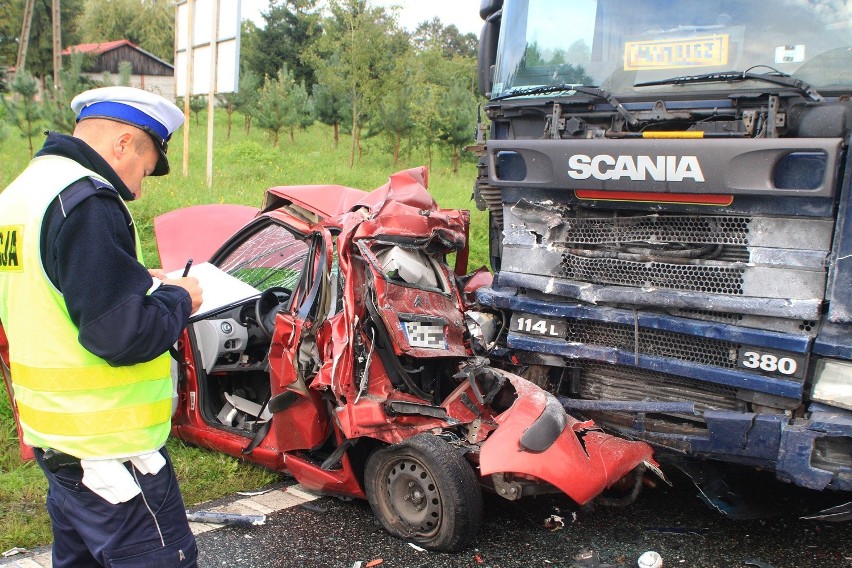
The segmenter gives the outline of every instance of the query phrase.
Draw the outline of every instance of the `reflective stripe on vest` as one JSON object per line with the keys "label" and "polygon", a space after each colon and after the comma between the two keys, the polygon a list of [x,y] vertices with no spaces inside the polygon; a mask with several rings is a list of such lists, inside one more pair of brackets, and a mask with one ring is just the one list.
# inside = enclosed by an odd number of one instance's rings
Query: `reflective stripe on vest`
{"label": "reflective stripe on vest", "polygon": [[[8,254],[0,265],[0,319],[8,336],[12,383],[25,443],[38,447],[50,447],[80,457],[125,457],[153,451],[161,447],[169,433],[172,399],[169,355],[165,354],[152,361],[130,366],[114,367],[85,349],[78,341],[78,330],[71,320],[62,295],[51,283],[41,262],[40,241],[42,220],[49,205],[64,188],[82,178],[89,177],[106,184],[97,174],[69,159],[56,156],[34,158],[25,171],[0,194],[0,234],[10,247],[14,236],[14,257]],[[136,235],[137,258],[141,259],[139,239]]]}

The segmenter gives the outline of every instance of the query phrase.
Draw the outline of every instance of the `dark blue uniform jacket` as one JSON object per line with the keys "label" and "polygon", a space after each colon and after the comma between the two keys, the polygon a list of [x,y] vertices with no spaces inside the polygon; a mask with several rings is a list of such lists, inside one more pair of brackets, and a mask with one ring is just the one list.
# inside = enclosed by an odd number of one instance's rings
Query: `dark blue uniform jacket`
{"label": "dark blue uniform jacket", "polygon": [[51,132],[37,155],[58,155],[70,158],[105,178],[113,187],[85,179],[68,186],[51,204],[45,215],[41,237],[41,254],[48,277],[64,296],[71,318],[79,330],[79,341],[85,348],[116,366],[147,362],[165,352],[178,338],[190,315],[191,299],[185,289],[165,284],[151,294],[145,295],[153,282],[146,269],[137,261],[134,228],[122,200],[132,200],[134,196],[106,161],[82,140]]}

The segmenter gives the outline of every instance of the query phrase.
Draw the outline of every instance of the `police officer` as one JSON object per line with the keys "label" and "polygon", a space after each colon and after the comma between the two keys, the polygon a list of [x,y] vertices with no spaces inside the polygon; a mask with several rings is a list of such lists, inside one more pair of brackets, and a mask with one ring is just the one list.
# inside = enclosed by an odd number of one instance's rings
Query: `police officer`
{"label": "police officer", "polygon": [[202,301],[196,278],[167,279],[164,272],[143,267],[137,230],[124,202],[139,198],[144,177],[168,174],[167,141],[184,120],[177,106],[155,94],[129,87],[109,87],[82,92],[71,101],[78,120],[72,137],[51,132],[31,163],[0,195],[0,232],[11,251],[0,265],[0,320],[8,337],[12,380],[24,441],[35,448],[36,458],[48,480],[47,506],[53,526],[53,564],[54,568],[100,566],[196,566],[197,552],[171,462],[163,446],[170,430],[173,392],[168,351]]}

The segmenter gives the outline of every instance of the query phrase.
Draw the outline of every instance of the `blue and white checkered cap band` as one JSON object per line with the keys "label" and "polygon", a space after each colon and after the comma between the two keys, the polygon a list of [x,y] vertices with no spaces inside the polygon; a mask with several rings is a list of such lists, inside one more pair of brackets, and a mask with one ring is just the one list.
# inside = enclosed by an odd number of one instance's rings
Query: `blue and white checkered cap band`
{"label": "blue and white checkered cap band", "polygon": [[156,134],[159,138],[158,142],[162,147],[171,135],[167,127],[146,113],[132,106],[117,102],[105,101],[103,102],[96,102],[82,108],[77,118],[78,122],[85,118],[104,118],[113,119],[133,125],[148,129],[149,134]]}

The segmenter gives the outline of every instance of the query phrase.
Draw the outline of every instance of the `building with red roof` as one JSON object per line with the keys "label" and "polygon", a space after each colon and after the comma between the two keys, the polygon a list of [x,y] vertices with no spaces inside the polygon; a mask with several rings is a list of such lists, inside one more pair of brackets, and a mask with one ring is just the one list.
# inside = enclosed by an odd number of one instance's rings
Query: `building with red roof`
{"label": "building with red roof", "polygon": [[62,52],[62,56],[69,56],[73,53],[84,53],[87,59],[83,67],[83,74],[93,80],[107,83],[111,76],[111,81],[116,82],[120,73],[120,64],[125,61],[131,64],[130,86],[141,88],[161,95],[174,101],[174,66],[125,39],[106,42],[80,44],[68,47]]}

